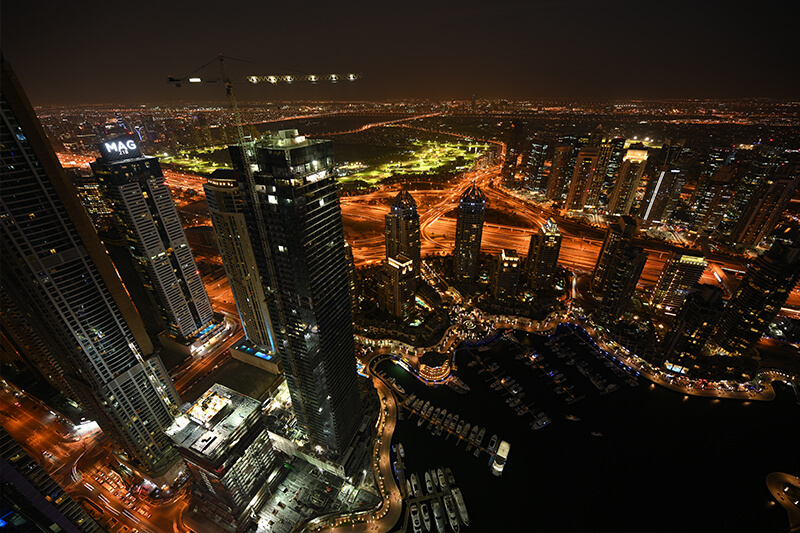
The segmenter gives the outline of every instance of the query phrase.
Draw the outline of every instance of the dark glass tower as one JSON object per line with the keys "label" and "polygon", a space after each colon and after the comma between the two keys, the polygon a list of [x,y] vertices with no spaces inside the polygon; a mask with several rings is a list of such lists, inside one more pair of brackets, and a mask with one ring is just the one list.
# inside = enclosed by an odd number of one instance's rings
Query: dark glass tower
{"label": "dark glass tower", "polygon": [[637,224],[635,219],[630,216],[621,216],[615,223],[609,224],[608,230],[602,246],[594,272],[592,283],[593,291],[598,294],[602,294],[604,290],[608,273],[610,266],[619,250],[630,244],[637,230]]}
{"label": "dark glass tower", "polygon": [[[249,234],[261,237],[252,239],[259,266],[259,272],[275,334],[275,344],[292,399],[294,412],[300,427],[304,428],[311,443],[322,447],[335,456],[342,456],[361,422],[362,413],[356,376],[355,347],[348,267],[337,182],[333,173],[333,150],[331,141],[306,139],[294,130],[285,130],[248,148],[256,168],[254,176],[258,206],[248,205]],[[234,164],[243,176],[244,160],[239,146],[231,146],[231,154]],[[248,183],[244,180],[240,185],[248,192],[244,196],[250,204],[253,196]],[[254,218],[259,211],[262,215],[263,229]]]}
{"label": "dark glass tower", "polygon": [[485,194],[474,184],[463,193],[459,202],[453,258],[455,279],[461,282],[470,283],[474,281],[477,274],[485,211],[486,199]]}
{"label": "dark glass tower", "polygon": [[390,212],[385,215],[385,233],[386,259],[395,258],[401,254],[413,261],[413,271],[416,278],[420,276],[421,251],[420,244],[420,221],[416,203],[412,196],[404,189],[394,199],[391,205]]}
{"label": "dark glass tower", "polygon": [[536,291],[551,288],[554,283],[558,267],[558,260],[562,238],[558,226],[552,218],[547,220],[545,224],[541,226],[536,234],[531,236],[526,265],[526,272],[530,288]]}
{"label": "dark glass tower", "polygon": [[616,255],[609,269],[607,280],[603,294],[603,299],[600,309],[600,317],[609,322],[616,321],[622,316],[631,300],[646,262],[648,254],[641,247],[627,246]]}
{"label": "dark glass tower", "polygon": [[174,421],[170,409],[179,399],[135,309],[125,291],[104,248],[78,198],[74,185],[68,180],[11,69],[2,62],[1,137],[0,219],[2,288],[20,316],[26,320],[29,333],[35,335],[46,358],[58,362],[57,370],[71,389],[64,393],[74,397],[97,421],[105,433],[110,436],[135,460],[151,473],[157,473],[170,465],[177,455],[163,431]]}
{"label": "dark glass tower", "polygon": [[767,252],[755,260],[744,276],[736,291],[723,312],[712,340],[727,355],[746,355],[761,337],[777,314],[800,279],[800,245],[796,240],[791,243],[776,242]]}

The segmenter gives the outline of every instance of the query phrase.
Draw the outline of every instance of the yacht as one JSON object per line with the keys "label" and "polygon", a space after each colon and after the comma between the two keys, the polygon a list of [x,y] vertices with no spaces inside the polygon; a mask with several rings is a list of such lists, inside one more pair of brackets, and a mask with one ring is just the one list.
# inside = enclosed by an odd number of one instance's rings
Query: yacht
{"label": "yacht", "polygon": [[475,440],[477,435],[480,428],[477,425],[473,427],[468,439],[470,443],[474,443]]}
{"label": "yacht", "polygon": [[497,445],[498,438],[496,434],[493,434],[489,442],[488,448],[488,452],[491,454],[494,453]]}
{"label": "yacht", "polygon": [[510,450],[510,444],[505,441],[501,441],[499,448],[492,464],[492,473],[496,476],[501,476]]}
{"label": "yacht", "polygon": [[404,449],[402,443],[398,443],[398,452],[400,457],[404,459],[405,458]]}
{"label": "yacht", "polygon": [[481,428],[479,432],[478,433],[476,443],[477,446],[481,446],[483,441],[484,440],[486,431],[485,428]]}
{"label": "yacht", "polygon": [[395,381],[397,380],[393,377],[390,377],[388,381],[389,381],[393,388],[394,387],[399,393],[404,394],[406,392],[404,388]]}
{"label": "yacht", "polygon": [[425,472],[425,478],[426,488],[429,494],[433,494],[434,492],[434,486],[429,472]]}
{"label": "yacht", "polygon": [[450,486],[455,486],[455,480],[452,472],[450,468],[446,466],[445,471],[446,476],[447,474],[447,480]]}
{"label": "yacht", "polygon": [[454,431],[458,422],[460,417],[459,415],[455,415],[450,424],[449,430]]}
{"label": "yacht", "polygon": [[451,527],[455,533],[459,533],[460,526],[456,512],[455,506],[450,495],[446,495],[443,499],[445,507],[448,517],[449,523]]}
{"label": "yacht", "polygon": [[444,421],[444,427],[448,429],[453,418],[453,414],[451,413],[449,414],[448,414]]}
{"label": "yacht", "polygon": [[422,529],[419,515],[419,511],[416,504],[410,506],[410,512],[414,533],[421,533]]}
{"label": "yacht", "polygon": [[429,510],[426,503],[420,504],[422,517],[424,526],[426,531],[431,531],[431,522]]}
{"label": "yacht", "polygon": [[433,509],[434,519],[438,533],[445,533],[445,525],[442,513],[441,506],[438,501],[439,500],[434,500],[432,505]]}
{"label": "yacht", "polygon": [[456,435],[460,435],[466,422],[463,420],[460,421],[459,421],[457,427],[456,425],[455,431]]}
{"label": "yacht", "polygon": [[436,475],[439,479],[439,486],[442,487],[442,490],[447,490],[447,481],[444,477],[444,473],[441,468],[437,468],[436,471]]}
{"label": "yacht", "polygon": [[413,490],[409,480],[407,478],[406,481],[406,497],[411,497],[413,494]]}
{"label": "yacht", "polygon": [[411,483],[414,494],[416,497],[420,497],[423,495],[420,487],[417,475],[415,473],[411,475]]}
{"label": "yacht", "polygon": [[452,491],[453,499],[454,499],[461,519],[464,524],[468,526],[469,524],[469,517],[464,501],[462,494],[459,488],[453,488]]}
{"label": "yacht", "polygon": [[466,423],[466,424],[461,433],[460,434],[461,437],[466,439],[469,433],[471,425],[470,423]]}
{"label": "yacht", "polygon": [[574,415],[570,414],[571,415],[567,415],[564,417],[568,420],[575,421],[579,421],[582,420],[578,417]]}
{"label": "yacht", "polygon": [[430,473],[431,478],[433,482],[435,488],[441,488],[439,486],[437,474],[435,470],[431,470]]}

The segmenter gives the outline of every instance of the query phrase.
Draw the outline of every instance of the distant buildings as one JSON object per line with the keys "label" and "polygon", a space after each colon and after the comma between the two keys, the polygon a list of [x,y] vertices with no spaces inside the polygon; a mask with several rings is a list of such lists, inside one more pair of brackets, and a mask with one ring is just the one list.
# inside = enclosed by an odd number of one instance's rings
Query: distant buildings
{"label": "distant buildings", "polygon": [[[4,127],[0,130],[4,168],[0,178],[0,230],[2,234],[2,289],[14,310],[3,309],[4,327],[10,318],[12,335],[22,335],[17,344],[26,348],[25,356],[42,363],[42,368],[59,374],[51,379],[68,396],[79,402],[95,419],[106,434],[146,471],[157,474],[166,470],[177,459],[172,444],[163,432],[173,421],[171,411],[180,401],[160,358],[156,354],[144,327],[87,215],[48,142],[32,108],[8,65],[2,61],[2,100],[0,106]],[[15,328],[20,322],[15,317],[24,317],[24,328]]]}
{"label": "distant buildings", "polygon": [[735,292],[724,310],[711,340],[724,354],[736,356],[748,355],[774,319],[800,279],[800,245],[796,242],[785,243],[778,241],[765,253],[756,259],[747,271]]}
{"label": "distant buildings", "polygon": [[464,283],[470,283],[474,281],[478,270],[481,241],[485,212],[486,198],[484,194],[474,183],[462,195],[459,203],[456,226],[455,242],[453,255],[454,275],[457,281]]}
{"label": "distant buildings", "polygon": [[593,273],[592,286],[593,291],[597,294],[603,294],[607,280],[609,269],[617,253],[630,244],[637,231],[637,223],[634,217],[630,216],[623,216],[613,223],[610,223]]}
{"label": "distant buildings", "polygon": [[622,161],[621,167],[609,200],[608,213],[612,215],[629,215],[633,206],[637,190],[643,175],[648,155],[647,150],[630,149],[626,153]]}
{"label": "distant buildings", "polygon": [[151,302],[160,313],[164,325],[170,334],[189,340],[196,336],[213,323],[213,311],[159,163],[157,158],[142,155],[133,136],[121,136],[108,139],[98,145],[102,156],[92,163],[92,169],[100,184],[104,195],[110,200],[114,211],[114,224],[118,232],[125,240],[137,272]]}
{"label": "distant buildings", "polygon": [[[357,382],[352,307],[348,266],[337,183],[333,173],[333,150],[331,141],[306,139],[295,130],[284,130],[275,135],[247,146],[231,145],[231,157],[237,170],[246,203],[246,219],[275,337],[275,345],[291,396],[296,420],[310,441],[333,457],[343,458],[361,420],[362,410]],[[253,179],[256,189],[252,190],[244,168],[246,163],[254,165]],[[243,148],[249,151],[248,158],[242,153]]]}
{"label": "distant buildings", "polygon": [[554,220],[550,218],[541,226],[536,234],[531,236],[529,248],[525,266],[525,270],[530,288],[535,291],[547,290],[553,287],[558,269],[558,259],[560,251],[562,237],[558,227]]}
{"label": "distant buildings", "polygon": [[683,253],[673,252],[662,271],[650,301],[651,306],[655,308],[657,312],[670,315],[675,315],[682,305],[689,292],[697,283],[705,270],[707,263],[702,255],[695,253]]}
{"label": "distant buildings", "polygon": [[191,487],[198,513],[226,530],[240,532],[247,531],[256,512],[283,478],[284,467],[280,454],[273,449],[261,403],[216,383],[175,420],[167,432],[186,462],[193,481]]}
{"label": "distant buildings", "polygon": [[419,279],[421,262],[420,233],[420,221],[416,202],[408,191],[402,190],[394,199],[391,205],[390,210],[385,216],[385,237],[386,259],[395,258],[401,254],[412,260],[414,276]]}
{"label": "distant buildings", "polygon": [[495,298],[500,299],[512,298],[516,294],[517,284],[520,276],[521,268],[521,263],[520,258],[515,250],[508,249],[504,249],[497,256],[494,263],[492,275],[492,293]]}

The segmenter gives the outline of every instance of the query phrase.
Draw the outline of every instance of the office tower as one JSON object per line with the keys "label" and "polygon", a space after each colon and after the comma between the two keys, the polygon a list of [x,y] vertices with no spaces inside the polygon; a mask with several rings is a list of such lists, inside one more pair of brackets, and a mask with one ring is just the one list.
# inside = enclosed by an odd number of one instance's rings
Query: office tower
{"label": "office tower", "polygon": [[5,511],[0,518],[0,531],[55,531],[93,533],[100,533],[104,531],[64,490],[4,429],[0,427],[0,507]]}
{"label": "office tower", "polygon": [[186,412],[179,416],[167,431],[186,463],[192,478],[192,492],[199,514],[231,532],[248,530],[256,511],[273,492],[282,479],[282,474],[285,470],[281,457],[273,448],[267,429],[267,416],[262,411],[261,402],[216,383],[202,395]]}
{"label": "office tower", "polygon": [[599,155],[599,148],[589,147],[582,147],[578,153],[564,209],[576,211],[582,211],[587,203],[592,185],[595,178],[595,172]]}
{"label": "office tower", "polygon": [[349,243],[345,242],[345,250],[347,261],[347,273],[352,309],[354,314],[358,312],[360,303],[359,296],[360,289],[359,286],[359,282],[356,270],[353,250]]}
{"label": "office tower", "polygon": [[0,104],[3,126],[0,130],[0,157],[4,170],[0,178],[0,227],[2,231],[2,250],[0,256],[3,289],[47,351],[47,358],[58,361],[64,379],[71,386],[70,394],[93,416],[105,433],[119,444],[131,458],[151,473],[160,472],[172,464],[176,454],[163,430],[172,423],[171,406],[180,402],[171,382],[108,256],[79,200],[73,184],[69,182],[45,136],[33,110],[8,64],[2,61],[2,100]]}
{"label": "office tower", "polygon": [[599,148],[603,141],[606,135],[601,123],[594,130],[589,136],[588,147]]}
{"label": "office tower", "polygon": [[413,271],[413,261],[402,254],[388,258],[383,266],[378,288],[379,302],[379,307],[388,312],[398,319],[403,320],[409,317],[414,308],[414,300],[415,296],[414,287],[415,277]]}
{"label": "office tower", "polygon": [[711,285],[699,284],[692,288],[677,314],[664,339],[660,346],[653,363],[668,370],[683,374],[697,375],[707,358],[701,355],[704,346],[710,337],[720,317],[724,307],[723,292],[721,288]]}
{"label": "office tower", "polygon": [[136,270],[151,302],[160,313],[160,317],[170,334],[189,341],[213,322],[213,311],[179,218],[177,211],[157,158],[142,155],[133,136],[129,135],[110,139],[98,145],[102,156],[90,165],[107,199],[112,203],[115,215],[114,224],[119,234],[124,238],[132,256]]}
{"label": "office tower", "polygon": [[586,206],[593,208],[601,208],[600,197],[604,184],[607,179],[607,174],[613,151],[614,146],[610,139],[602,140],[597,148],[598,150],[598,157],[593,178],[589,186],[586,202]]}
{"label": "office tower", "polygon": [[548,142],[537,138],[530,139],[530,141],[523,166],[525,170],[527,184],[529,188],[542,191],[546,189],[546,185],[544,182],[544,165],[545,159],[548,149]]}
{"label": "office tower", "polygon": [[420,232],[420,221],[416,203],[408,191],[403,190],[393,200],[389,212],[385,216],[385,236],[386,258],[395,257],[402,254],[413,261],[413,268],[415,277],[419,278],[421,261]]}
{"label": "office tower", "polygon": [[800,279],[800,245],[796,241],[788,243],[777,241],[768,251],[756,259],[747,271],[739,285],[723,312],[712,338],[713,343],[728,355],[746,355],[761,337],[775,317]]}
{"label": "office tower", "polygon": [[791,200],[800,183],[800,165],[794,164],[782,164],[772,176],[764,179],[756,192],[745,205],[744,210],[731,233],[731,240],[741,245],[748,246],[757,246],[776,226]]}
{"label": "office tower", "polygon": [[628,150],[624,156],[620,170],[609,201],[608,212],[613,215],[629,215],[644,171],[648,155],[647,150]]}
{"label": "office tower", "polygon": [[555,205],[560,206],[563,204],[572,171],[569,165],[572,156],[573,146],[568,144],[560,144],[555,147],[545,194],[546,198],[553,201]]}
{"label": "office tower", "polygon": [[108,202],[103,196],[100,190],[100,185],[91,172],[81,169],[65,169],[68,176],[75,185],[82,204],[87,211],[93,224],[98,231],[106,231],[111,228],[113,221],[113,212]]}
{"label": "office tower", "polygon": [[736,168],[732,166],[722,166],[711,176],[703,180],[703,184],[698,184],[693,200],[695,212],[695,229],[699,232],[707,232],[712,233],[718,229],[729,206],[732,196],[734,184],[736,180]]}
{"label": "office tower", "polygon": [[649,180],[642,203],[642,220],[647,222],[658,223],[666,221],[676,207],[685,181],[682,176],[681,169],[665,167],[658,174],[658,178]]}
{"label": "office tower", "polygon": [[635,218],[630,216],[621,216],[618,220],[613,223],[609,224],[607,232],[593,273],[592,288],[596,294],[603,294],[609,269],[618,251],[631,244],[633,238],[637,230],[637,224]]}
{"label": "office tower", "polygon": [[492,289],[493,296],[498,299],[512,298],[516,293],[516,289],[520,274],[520,258],[514,249],[503,249],[496,259],[493,270]]}
{"label": "office tower", "polygon": [[275,352],[274,332],[267,304],[267,295],[262,284],[258,269],[258,261],[252,240],[253,236],[248,225],[247,214],[244,193],[240,188],[236,173],[230,170],[217,169],[203,186],[208,203],[210,215],[216,236],[220,255],[247,339],[270,352]]}
{"label": "office tower", "polygon": [[780,148],[768,145],[762,145],[755,149],[750,162],[746,165],[746,169],[737,183],[728,213],[728,217],[735,223],[739,220],[751,198],[758,192],[763,183],[771,179],[778,167],[785,162],[784,151]]}
{"label": "office tower", "polygon": [[659,156],[659,163],[665,166],[669,166],[677,164],[680,157],[683,152],[686,141],[685,139],[673,140],[675,139],[666,138],[662,146]]}
{"label": "office tower", "polygon": [[648,254],[641,247],[628,246],[618,252],[609,269],[601,306],[599,311],[602,319],[611,322],[618,320],[623,314],[631,300],[646,262]]}
{"label": "office tower", "polygon": [[512,121],[510,128],[506,136],[506,152],[503,166],[501,173],[505,186],[509,188],[518,188],[521,180],[518,180],[517,173],[517,165],[522,142],[524,139],[523,131],[520,125],[517,121]]}
{"label": "office tower", "polygon": [[246,147],[256,168],[253,178],[256,190],[252,191],[244,170],[245,159],[239,145],[230,146],[231,156],[245,192],[248,225],[275,335],[275,344],[290,393],[298,427],[304,430],[309,441],[333,457],[342,459],[360,423],[362,410],[357,383],[353,324],[344,236],[337,184],[333,169],[333,150],[331,141],[306,139],[294,130],[284,130]]}
{"label": "office tower", "polygon": [[462,194],[459,204],[457,219],[455,241],[453,256],[454,270],[454,275],[457,281],[468,283],[474,282],[478,270],[480,249],[484,219],[486,200],[484,193],[474,184]]}
{"label": "office tower", "polygon": [[701,277],[707,265],[704,257],[698,254],[673,252],[662,270],[650,303],[658,312],[670,315],[676,314],[690,290],[695,286]]}
{"label": "office tower", "polygon": [[528,281],[530,288],[535,291],[550,289],[554,284],[558,268],[558,260],[562,237],[558,227],[553,219],[549,218],[544,225],[540,226],[538,232],[531,237],[525,268]]}

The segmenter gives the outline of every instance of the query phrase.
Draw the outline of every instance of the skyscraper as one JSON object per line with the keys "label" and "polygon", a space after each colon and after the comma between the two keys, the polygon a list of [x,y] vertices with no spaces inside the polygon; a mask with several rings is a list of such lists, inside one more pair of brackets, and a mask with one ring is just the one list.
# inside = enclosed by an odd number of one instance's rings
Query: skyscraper
{"label": "skyscraper", "polygon": [[386,259],[383,266],[381,278],[379,282],[379,307],[401,320],[407,319],[414,308],[414,285],[415,277],[413,271],[413,261],[402,254]]}
{"label": "skyscraper", "polygon": [[598,148],[590,147],[582,147],[578,153],[564,209],[576,211],[582,211],[587,203],[592,185],[594,181],[599,154]]}
{"label": "skyscraper", "polygon": [[698,184],[693,197],[693,201],[695,212],[696,224],[695,229],[699,232],[707,232],[711,233],[717,230],[727,210],[732,197],[733,188],[736,178],[736,168],[732,166],[721,166],[713,175],[701,180],[702,184]]}
{"label": "skyscraper", "polygon": [[693,287],[669,329],[659,349],[653,362],[657,365],[662,366],[668,370],[697,377],[699,372],[704,369],[706,363],[710,362],[707,357],[701,356],[703,347],[711,335],[724,307],[723,290],[716,286],[700,284]]}
{"label": "skyscraper", "polygon": [[[333,171],[333,152],[331,140],[308,140],[295,130],[283,130],[276,135],[245,147],[253,156],[243,157],[241,146],[231,146],[231,156],[244,188],[249,229],[275,335],[275,344],[291,396],[295,416],[312,444],[320,446],[336,458],[343,456],[360,423],[362,411],[357,383],[353,323],[341,211],[337,193],[338,187]],[[254,180],[256,191],[252,191],[243,168],[247,159],[255,165]]]}
{"label": "skyscraper", "polygon": [[745,246],[756,246],[775,228],[797,189],[800,184],[800,165],[787,163],[780,166],[771,177],[765,177],[756,191],[744,207],[745,208],[731,234],[732,241]]}
{"label": "skyscraper", "polygon": [[756,259],[747,271],[739,285],[723,312],[718,325],[711,340],[726,354],[737,356],[746,355],[760,338],[786,301],[789,295],[800,279],[800,245],[796,241],[787,243],[778,241],[765,253]]}
{"label": "skyscraper", "polygon": [[651,179],[648,183],[642,203],[641,214],[642,220],[654,223],[659,223],[665,221],[676,207],[685,181],[682,177],[680,169],[665,167],[658,174],[657,179]]}
{"label": "skyscraper", "polygon": [[215,171],[204,186],[205,193],[223,264],[247,339],[270,351],[275,351],[274,340],[274,333],[267,305],[267,298],[259,274],[257,260],[248,223],[245,199],[236,175],[233,171],[220,169]]}
{"label": "skyscraper", "polygon": [[115,440],[131,458],[153,474],[170,466],[176,456],[172,445],[162,431],[172,423],[171,407],[180,402],[162,364],[95,231],[72,185],[63,171],[10,67],[2,61],[2,97],[0,104],[3,124],[0,155],[4,170],[0,179],[0,226],[2,233],[2,287],[47,353],[47,358],[57,361],[72,395],[97,421],[104,432]]}
{"label": "skyscraper", "polygon": [[621,216],[616,222],[609,224],[605,239],[599,254],[597,263],[594,271],[592,283],[592,289],[597,294],[603,294],[610,266],[619,250],[624,248],[630,244],[637,230],[637,224],[635,218],[630,216]]}
{"label": "skyscraper", "polygon": [[544,163],[548,148],[547,142],[537,138],[530,139],[530,141],[524,163],[527,184],[529,188],[539,190],[546,189],[546,185],[543,183],[544,175]]}
{"label": "skyscraper", "polygon": [[572,169],[569,165],[572,157],[573,147],[571,144],[560,144],[555,147],[546,189],[546,198],[553,201],[556,206],[563,205],[569,182],[572,173]]}
{"label": "skyscraper", "polygon": [[536,291],[551,288],[554,283],[558,267],[558,259],[562,237],[558,227],[553,219],[549,218],[544,225],[540,226],[538,232],[531,237],[525,268],[530,288]]}
{"label": "skyscraper", "polygon": [[644,171],[648,155],[647,150],[636,150],[632,149],[627,151],[623,159],[621,168],[609,200],[608,212],[613,215],[629,215]]}
{"label": "skyscraper", "polygon": [[697,284],[707,265],[704,257],[698,254],[673,252],[670,258],[663,268],[650,302],[653,307],[659,312],[670,315],[675,315],[682,305],[690,290]]}
{"label": "skyscraper", "polygon": [[485,212],[486,198],[484,193],[474,184],[462,194],[459,204],[456,227],[455,243],[453,257],[455,279],[461,282],[470,283],[474,281],[478,270],[480,249]]}
{"label": "skyscraper", "polygon": [[603,294],[603,299],[600,309],[600,317],[609,322],[616,321],[621,317],[632,298],[647,259],[648,254],[641,247],[627,246],[616,254],[614,260],[610,266]]}
{"label": "skyscraper", "polygon": [[390,210],[385,216],[385,235],[386,259],[402,254],[413,261],[414,276],[419,279],[421,262],[420,233],[420,222],[416,202],[407,190],[402,190],[394,199],[391,205]]}
{"label": "skyscraper", "polygon": [[516,293],[516,289],[520,274],[520,258],[516,251],[511,249],[503,249],[496,259],[493,270],[492,289],[492,293],[495,298],[500,299],[513,297]]}
{"label": "skyscraper", "polygon": [[112,203],[115,214],[114,223],[119,234],[124,238],[131,253],[136,270],[152,304],[159,310],[163,323],[170,334],[189,340],[213,322],[213,311],[179,218],[176,208],[157,158],[142,155],[133,136],[114,137],[99,144],[101,155],[91,166],[105,195]]}
{"label": "skyscraper", "polygon": [[520,152],[524,139],[523,129],[517,121],[512,121],[509,131],[507,132],[506,153],[501,173],[506,187],[513,188],[518,188],[522,181],[523,176],[517,176],[517,165]]}

